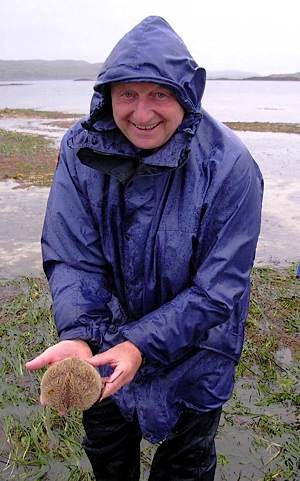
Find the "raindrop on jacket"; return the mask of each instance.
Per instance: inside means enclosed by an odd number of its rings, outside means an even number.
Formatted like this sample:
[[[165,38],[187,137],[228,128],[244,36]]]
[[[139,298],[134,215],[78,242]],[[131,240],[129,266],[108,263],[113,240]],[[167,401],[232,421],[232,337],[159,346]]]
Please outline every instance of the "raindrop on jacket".
[[[119,42],[103,65],[95,86],[90,115],[67,132],[62,141],[59,161],[49,199],[42,238],[44,267],[52,293],[55,319],[60,339],[84,339],[103,351],[126,339],[131,340],[142,352],[146,361],[132,382],[116,393],[114,397],[125,417],[130,419],[136,409],[144,437],[153,443],[165,438],[185,407],[205,413],[222,405],[231,395],[234,379],[234,367],[240,356],[249,301],[249,281],[260,227],[262,180],[258,167],[245,147],[234,133],[206,113],[200,105],[205,83],[205,71],[197,66],[182,41],[166,22],[158,17],[147,17]],[[169,141],[158,149],[143,151],[132,145],[117,128],[112,118],[109,88],[110,83],[120,81],[153,82],[169,87],[185,110],[184,120]],[[107,375],[111,368],[103,367],[101,375]]]

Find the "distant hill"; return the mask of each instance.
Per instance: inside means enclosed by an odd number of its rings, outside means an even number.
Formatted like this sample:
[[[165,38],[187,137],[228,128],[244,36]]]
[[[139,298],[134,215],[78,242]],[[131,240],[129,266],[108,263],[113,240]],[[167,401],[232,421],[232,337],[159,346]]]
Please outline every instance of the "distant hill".
[[[0,81],[15,81],[56,79],[91,80],[95,80],[100,69],[102,63],[90,63],[85,61],[67,60],[57,60],[53,61],[41,60],[0,60]],[[252,72],[251,73],[232,70],[225,70],[221,71],[212,71],[207,73],[208,79],[218,79],[224,77],[231,79],[241,79],[247,77],[254,77],[256,74]]]
[[[295,72],[297,73],[285,74],[274,74],[266,76],[257,76],[249,77],[243,80],[251,80],[280,81],[300,81],[300,72]]]
[[[55,60],[51,61],[45,60],[0,60],[0,81],[12,82],[38,80],[95,80],[102,64],[76,60]],[[300,80],[300,72],[291,74],[276,74],[265,76],[261,76],[254,73],[245,72],[234,70],[224,70],[220,71],[208,71],[207,76],[208,80],[294,80]]]
[[[251,72],[247,72],[235,70],[221,70],[219,71],[208,71],[207,74],[207,79],[210,80],[229,79],[233,79],[240,80],[245,78],[252,77],[256,76],[258,74]]]
[[[212,76],[208,76],[208,80],[236,80],[271,81],[300,81],[300,72],[284,74],[273,74],[264,76],[262,75],[258,75],[246,74],[242,72],[237,72],[235,75],[233,70],[233,75],[229,72],[223,71],[218,75]]]
[[[0,60],[0,81],[51,80],[59,79],[60,80],[70,79],[74,80],[78,79],[91,80],[95,80],[100,69],[101,63],[90,63],[85,61],[67,60],[56,60],[52,61],[42,60]]]

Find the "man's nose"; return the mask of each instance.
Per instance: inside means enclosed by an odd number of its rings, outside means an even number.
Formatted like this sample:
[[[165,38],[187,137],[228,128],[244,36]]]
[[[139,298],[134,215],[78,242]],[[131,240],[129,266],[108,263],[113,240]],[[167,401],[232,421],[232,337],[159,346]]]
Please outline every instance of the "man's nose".
[[[139,99],[135,104],[134,117],[135,122],[139,124],[145,124],[150,121],[153,117],[153,111],[150,104],[147,100],[143,99]]]

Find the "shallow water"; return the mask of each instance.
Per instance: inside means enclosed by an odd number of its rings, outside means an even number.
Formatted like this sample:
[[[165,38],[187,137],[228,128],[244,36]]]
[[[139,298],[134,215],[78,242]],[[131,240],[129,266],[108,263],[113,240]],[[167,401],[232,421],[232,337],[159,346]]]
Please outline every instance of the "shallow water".
[[[300,122],[300,108],[299,81],[216,81],[212,80],[207,82],[202,102],[203,106],[212,115],[222,121]],[[93,92],[94,81],[51,80],[47,81],[41,81],[23,82],[13,86],[8,82],[3,82],[0,87],[0,108],[30,108],[34,105],[37,110],[54,110],[87,114],[90,108],[90,103]]]
[[[256,265],[287,265],[300,260],[300,192],[299,188],[300,176],[300,135],[294,134],[276,133],[238,132],[240,137],[246,145],[262,171],[265,186],[263,206],[262,225],[256,257]]]

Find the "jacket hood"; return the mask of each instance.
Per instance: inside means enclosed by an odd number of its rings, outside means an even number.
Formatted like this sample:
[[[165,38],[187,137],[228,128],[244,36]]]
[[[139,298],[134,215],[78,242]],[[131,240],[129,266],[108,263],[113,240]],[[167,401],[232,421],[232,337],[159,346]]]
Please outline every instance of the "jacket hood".
[[[100,118],[107,111],[107,107],[110,103],[110,93],[107,87],[114,82],[150,82],[162,84],[172,90],[187,113],[199,114],[201,109],[201,99],[204,91],[206,74],[204,69],[199,67],[189,52],[183,41],[163,18],[155,16],[149,16],[127,33],[116,45],[102,66],[94,88],[95,92],[91,104],[91,115],[92,119]]]

